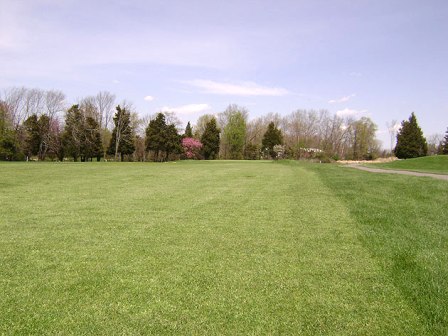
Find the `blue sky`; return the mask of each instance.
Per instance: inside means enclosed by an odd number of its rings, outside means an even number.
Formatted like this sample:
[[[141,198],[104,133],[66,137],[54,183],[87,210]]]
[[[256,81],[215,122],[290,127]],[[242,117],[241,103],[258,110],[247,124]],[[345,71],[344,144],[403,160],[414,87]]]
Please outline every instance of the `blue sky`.
[[[251,119],[273,111],[285,115],[297,109],[325,109],[341,115],[368,116],[379,126],[378,137],[386,148],[390,147],[386,122],[407,119],[414,110],[425,135],[444,133],[448,125],[448,1],[370,1],[366,0],[302,1],[255,1],[176,0],[152,1],[113,0],[107,1],[53,0],[0,0],[0,88],[21,86],[63,90],[71,104],[78,98],[107,90],[117,95],[118,100],[126,99],[132,102],[141,116],[165,109],[176,111],[182,120],[195,122],[201,114],[222,112],[230,102],[248,107]]]

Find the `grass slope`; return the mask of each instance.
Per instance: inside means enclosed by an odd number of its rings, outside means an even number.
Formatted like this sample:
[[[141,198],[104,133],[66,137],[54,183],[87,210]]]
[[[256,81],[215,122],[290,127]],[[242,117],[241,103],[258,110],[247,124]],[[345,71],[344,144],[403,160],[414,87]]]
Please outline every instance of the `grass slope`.
[[[301,334],[425,335],[446,331],[447,228],[441,224],[441,218],[447,218],[446,210],[436,203],[447,199],[447,183],[418,178],[379,176],[326,165],[300,165],[295,163],[249,162],[184,162],[160,164],[119,163],[28,164],[22,163],[0,164],[0,256],[1,260],[0,333],[49,334],[271,334],[276,333]],[[398,192],[396,186],[406,195],[390,211],[382,196],[395,200]],[[357,192],[368,195],[365,203]],[[388,221],[382,211],[392,213]],[[372,185],[378,192],[369,192]]]
[[[407,170],[421,172],[425,172],[439,174],[448,174],[448,155],[439,155],[435,156],[430,156],[411,159],[393,161],[393,162],[372,164],[368,166],[388,169]]]

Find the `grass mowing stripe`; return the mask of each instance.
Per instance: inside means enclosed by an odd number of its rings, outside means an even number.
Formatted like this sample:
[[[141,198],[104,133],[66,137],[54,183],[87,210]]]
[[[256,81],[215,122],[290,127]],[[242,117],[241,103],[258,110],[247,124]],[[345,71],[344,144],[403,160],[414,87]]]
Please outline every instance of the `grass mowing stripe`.
[[[401,291],[403,297],[419,316],[429,334],[444,335],[448,334],[448,263],[448,229],[446,225],[448,214],[446,207],[448,199],[448,182],[426,178],[366,173],[335,167],[325,168],[314,166],[313,170],[317,171],[326,185],[333,190],[334,194],[346,204],[357,223],[361,233],[360,238],[397,288]]]
[[[360,242],[357,224],[343,202],[306,166],[265,162],[185,162],[162,164],[0,164],[2,183],[0,225],[1,280],[4,293],[0,298],[0,333],[71,334],[142,333],[149,334],[236,334],[284,333],[321,334],[424,334],[420,320],[411,307]]]

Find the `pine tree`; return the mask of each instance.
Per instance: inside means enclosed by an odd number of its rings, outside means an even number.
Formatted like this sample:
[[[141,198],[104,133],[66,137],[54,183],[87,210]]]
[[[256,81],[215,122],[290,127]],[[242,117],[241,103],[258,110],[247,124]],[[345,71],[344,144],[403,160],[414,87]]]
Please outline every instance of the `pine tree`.
[[[282,145],[283,143],[283,137],[281,132],[282,131],[275,127],[275,126],[274,122],[270,122],[262,140],[262,146],[263,150],[268,152],[271,158],[275,158],[276,157],[276,153],[273,149],[275,145]]]
[[[167,128],[165,116],[163,113],[158,113],[155,119],[151,120],[146,130],[146,150],[150,151],[154,151],[154,160],[159,162],[159,157],[161,152],[165,151],[165,140],[166,126]]]
[[[83,140],[85,132],[84,117],[81,112],[78,105],[73,105],[66,113],[65,123],[65,127],[62,139],[64,150],[65,153],[73,157],[75,163],[78,159],[78,158],[82,153]]]
[[[96,157],[99,162],[102,154],[102,144],[101,135],[98,122],[92,117],[86,117],[85,141],[84,148],[84,152],[86,159],[92,158]]]
[[[183,136],[185,138],[192,138],[193,136],[192,128],[191,127],[190,122],[188,122],[186,127],[185,132]]]
[[[40,140],[39,123],[37,115],[33,114],[25,120],[23,124],[25,128],[26,135],[25,142],[25,151],[27,156],[37,155],[39,151]]]
[[[173,124],[169,124],[171,125],[167,125],[165,135],[165,161],[168,161],[170,154],[180,154],[182,151],[181,141],[181,137],[178,133],[175,125]]]
[[[442,154],[448,154],[448,127],[447,130],[445,134],[444,139],[443,141],[441,150]]]
[[[130,112],[127,111],[126,108],[121,108],[119,104],[116,108],[117,110],[113,119],[115,126],[112,133],[112,136],[108,151],[109,154],[113,154],[116,161],[120,156],[122,162],[124,159],[124,155],[132,154],[135,150],[134,139],[134,131],[131,125]]]
[[[412,113],[408,121],[404,120],[401,125],[401,129],[397,135],[397,144],[394,151],[396,156],[401,159],[421,157],[427,155],[427,145],[426,140],[423,135],[423,133],[418,124],[414,113]]]
[[[206,125],[203,133],[201,139],[201,143],[203,144],[202,151],[203,156],[207,160],[212,160],[217,158],[219,154],[220,140],[220,131],[217,126],[216,119],[212,118]]]

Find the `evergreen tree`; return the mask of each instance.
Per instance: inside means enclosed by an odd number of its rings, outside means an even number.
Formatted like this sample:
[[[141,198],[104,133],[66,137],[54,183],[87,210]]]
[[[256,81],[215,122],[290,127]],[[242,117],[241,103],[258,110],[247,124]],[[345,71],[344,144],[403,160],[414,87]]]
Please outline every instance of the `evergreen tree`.
[[[64,132],[62,136],[62,141],[64,149],[64,153],[72,156],[75,162],[77,161],[79,157],[83,154],[82,152],[85,134],[85,130],[84,117],[78,105],[74,105],[67,111],[65,121],[65,127]]]
[[[174,124],[169,124],[171,125],[167,125],[165,135],[165,161],[168,161],[170,153],[171,154],[179,154],[182,152],[181,139],[182,138],[178,133],[176,128]]]
[[[159,161],[168,160],[171,154],[180,154],[182,151],[181,141],[182,137],[178,133],[175,125],[171,124],[167,125],[165,115],[162,113],[158,113],[155,119],[151,120],[146,130],[146,150],[154,152],[154,160]]]
[[[166,124],[165,115],[162,113],[158,113],[155,119],[151,120],[146,130],[146,149],[149,151],[154,151],[154,160],[159,162],[159,157],[161,152],[165,151],[165,142],[166,134],[165,136],[167,126]]]
[[[447,130],[445,134],[444,139],[441,146],[441,150],[442,154],[448,154],[448,127]]]
[[[186,138],[193,138],[193,134],[192,129],[190,123],[191,122],[188,122],[186,127],[185,132],[183,137]]]
[[[84,148],[84,152],[86,159],[92,158],[96,157],[99,162],[102,154],[102,137],[100,131],[98,122],[92,117],[86,117],[85,139]]]
[[[401,125],[401,129],[397,135],[397,142],[396,146],[394,150],[396,156],[401,159],[421,157],[427,155],[427,145],[426,140],[423,135],[423,133],[418,124],[414,113],[412,113],[408,121],[404,120]]]
[[[219,154],[220,140],[220,131],[217,126],[216,119],[212,118],[206,125],[203,133],[201,139],[201,143],[203,144],[202,151],[203,156],[207,160],[212,160],[217,158]]]
[[[283,137],[280,129],[276,128],[274,122],[270,122],[268,126],[268,128],[263,137],[262,141],[262,145],[263,151],[267,151],[272,159],[276,157],[276,153],[273,149],[275,145],[282,145],[283,143]]]
[[[114,155],[116,161],[120,157],[122,162],[124,160],[124,156],[132,154],[135,150],[134,139],[134,131],[131,125],[131,119],[130,112],[127,111],[126,108],[121,108],[119,104],[116,108],[116,112],[113,119],[115,127],[112,132],[112,137],[108,149],[108,153]]]
[[[39,151],[40,141],[39,126],[37,114],[33,114],[25,120],[23,124],[25,129],[26,134],[25,143],[25,152],[28,157],[35,155],[37,155]]]
[[[18,151],[18,147],[15,138],[14,131],[10,129],[9,125],[7,118],[6,108],[0,101],[0,160],[11,160],[15,159]]]

